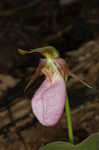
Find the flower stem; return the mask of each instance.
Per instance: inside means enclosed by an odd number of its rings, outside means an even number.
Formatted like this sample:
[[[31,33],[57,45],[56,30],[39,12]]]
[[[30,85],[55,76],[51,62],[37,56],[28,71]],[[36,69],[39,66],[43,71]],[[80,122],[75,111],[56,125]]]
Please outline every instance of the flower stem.
[[[68,96],[67,94],[66,99],[65,108],[67,119],[68,133],[70,143],[74,144],[72,143],[74,143],[74,139],[73,135],[72,126],[71,118],[70,109]]]

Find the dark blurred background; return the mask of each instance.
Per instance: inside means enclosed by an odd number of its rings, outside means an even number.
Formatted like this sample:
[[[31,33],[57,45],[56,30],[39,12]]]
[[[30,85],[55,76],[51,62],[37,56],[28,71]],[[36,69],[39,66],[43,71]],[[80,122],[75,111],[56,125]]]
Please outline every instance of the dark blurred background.
[[[37,150],[41,146],[52,141],[59,140],[68,140],[66,121],[64,114],[58,125],[54,127],[50,128],[43,127],[35,118],[31,110],[31,98],[33,94],[42,81],[40,77],[33,85],[27,93],[24,93],[24,89],[31,76],[36,69],[40,59],[41,55],[30,55],[22,56],[18,53],[17,49],[21,48],[26,50],[51,45],[55,47],[59,50],[61,57],[65,59],[68,63],[72,71],[80,76],[91,84],[96,88],[92,89],[89,89],[85,87],[78,82],[70,78],[67,85],[69,95],[70,99],[70,103],[72,108],[71,112],[72,112],[73,129],[75,133],[75,143],[78,143],[91,134],[99,131],[99,95],[98,91],[99,87],[99,30],[99,0],[44,0],[1,0],[0,3],[0,150],[2,149],[17,150],[15,149],[26,150]]]
[[[44,46],[48,45],[52,45],[56,47],[61,53],[64,57],[65,52],[77,49],[84,43],[94,38],[98,35],[99,31],[98,25],[99,23],[99,10],[98,12],[99,1],[97,0],[90,0],[92,1],[86,0],[87,1],[79,0],[44,0],[46,1],[40,0],[13,0],[5,0],[0,2],[0,56],[0,72],[5,71],[3,72],[7,72],[10,68],[11,70],[15,65],[19,65],[24,62],[24,58],[22,56],[21,59],[22,59],[20,63],[20,57],[17,53],[17,49],[20,48],[24,49],[35,48]]]

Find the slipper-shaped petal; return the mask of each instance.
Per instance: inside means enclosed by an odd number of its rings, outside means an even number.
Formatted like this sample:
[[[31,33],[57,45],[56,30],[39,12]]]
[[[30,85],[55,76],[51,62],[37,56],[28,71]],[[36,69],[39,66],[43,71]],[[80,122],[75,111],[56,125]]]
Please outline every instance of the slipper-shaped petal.
[[[65,101],[66,93],[65,83],[63,77],[59,75],[58,79],[57,76],[54,76],[54,78],[51,83],[46,79],[42,84],[38,90],[36,92],[32,99],[32,108],[35,115],[42,125],[48,126],[52,126],[56,124],[58,122],[62,115],[64,110]]]

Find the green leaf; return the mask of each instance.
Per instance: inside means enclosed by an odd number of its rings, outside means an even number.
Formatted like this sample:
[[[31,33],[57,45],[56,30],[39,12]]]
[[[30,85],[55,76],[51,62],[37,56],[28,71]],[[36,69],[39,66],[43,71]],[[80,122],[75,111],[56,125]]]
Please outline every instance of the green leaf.
[[[76,150],[99,150],[99,133],[95,133],[97,134],[94,134],[90,136],[82,142],[75,147],[77,147]]]
[[[79,144],[75,145],[65,142],[60,141],[58,142],[53,142],[46,145],[39,149],[42,150],[99,150],[99,133],[95,133],[97,134],[94,134],[90,136],[82,142]]]
[[[42,150],[75,150],[73,149],[75,146],[69,143],[60,141],[59,142],[55,142],[48,144],[45,146],[39,149]]]

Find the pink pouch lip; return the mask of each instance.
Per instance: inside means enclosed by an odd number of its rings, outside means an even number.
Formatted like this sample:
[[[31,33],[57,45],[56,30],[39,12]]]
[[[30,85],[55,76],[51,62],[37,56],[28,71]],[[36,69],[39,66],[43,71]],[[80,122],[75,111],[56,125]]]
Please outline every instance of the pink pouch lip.
[[[58,80],[57,80],[53,83],[52,84],[50,83],[46,80],[45,80],[35,94],[32,99],[32,109],[35,115],[42,125],[47,126],[52,126],[56,124],[59,120],[60,119],[62,114],[64,110],[65,100],[66,92],[65,83],[63,78],[62,78]]]

